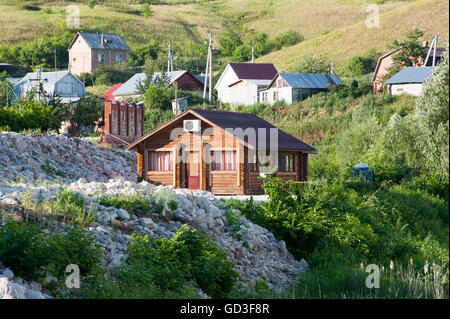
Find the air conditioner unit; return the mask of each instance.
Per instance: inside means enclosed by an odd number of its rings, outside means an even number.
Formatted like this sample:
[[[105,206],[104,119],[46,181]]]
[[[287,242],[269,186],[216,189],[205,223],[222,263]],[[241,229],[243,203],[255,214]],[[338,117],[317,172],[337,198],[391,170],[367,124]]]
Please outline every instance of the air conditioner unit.
[[[183,123],[183,128],[185,132],[200,132],[201,128],[201,121],[199,120],[184,120]]]

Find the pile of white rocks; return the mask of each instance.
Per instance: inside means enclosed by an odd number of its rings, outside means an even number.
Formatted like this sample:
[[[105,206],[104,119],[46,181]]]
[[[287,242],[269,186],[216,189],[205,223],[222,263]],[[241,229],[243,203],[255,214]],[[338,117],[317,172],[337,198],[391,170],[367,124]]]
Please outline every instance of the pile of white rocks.
[[[241,230],[237,232],[230,229],[224,202],[216,198],[212,193],[204,191],[193,191],[163,186],[158,186],[145,182],[137,183],[120,178],[116,178],[105,182],[88,181],[84,179],[65,185],[61,184],[40,185],[32,186],[30,184],[0,185],[0,203],[7,204],[20,204],[24,192],[28,192],[34,200],[48,200],[56,197],[59,187],[81,194],[85,199],[86,211],[97,215],[98,222],[88,227],[94,237],[96,245],[103,249],[103,263],[111,272],[122,263],[131,237],[129,233],[147,234],[153,237],[164,237],[171,238],[184,223],[206,234],[216,242],[218,246],[228,252],[230,260],[234,262],[236,270],[240,272],[240,281],[251,284],[258,280],[264,280],[271,286],[277,288],[285,288],[303,272],[308,269],[308,264],[303,259],[299,261],[294,258],[286,248],[285,242],[277,240],[271,232],[264,228],[251,222],[242,216],[239,224]],[[145,198],[148,202],[150,212],[152,207],[152,200],[160,192],[170,192],[178,207],[172,211],[167,204],[161,214],[151,213],[147,216],[141,217],[136,216],[126,210],[103,206],[97,202],[99,196],[124,195],[136,195]],[[127,231],[114,227],[115,220],[119,220],[121,224]]]
[[[34,282],[27,282],[20,278],[16,278],[13,272],[8,268],[3,266],[0,261],[0,299],[51,299],[51,296],[43,292],[42,286],[38,283]]]
[[[136,152],[128,152],[118,149],[103,149],[84,139],[69,137],[65,135],[54,134],[30,135],[8,132],[0,132],[0,181],[23,181],[28,183],[36,181],[54,180],[61,179],[68,183],[83,178],[90,181],[106,181],[111,178],[120,176],[129,180],[136,180]]]

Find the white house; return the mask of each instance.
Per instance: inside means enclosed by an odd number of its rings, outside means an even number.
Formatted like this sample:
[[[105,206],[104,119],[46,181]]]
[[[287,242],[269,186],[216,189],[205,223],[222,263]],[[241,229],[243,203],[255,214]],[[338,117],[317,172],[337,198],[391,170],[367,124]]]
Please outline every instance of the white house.
[[[259,101],[259,92],[266,87],[270,83],[277,73],[277,71],[273,64],[253,63],[229,63],[224,70],[215,87],[218,93],[219,100],[223,103],[229,103],[235,105],[239,104],[246,105],[252,105]]]
[[[343,84],[335,74],[307,73],[278,73],[266,88],[260,92],[260,102],[265,103],[272,104],[278,101],[283,101],[289,104],[302,99],[316,93],[328,90],[329,87],[334,84]]]
[[[78,101],[82,96],[86,95],[84,83],[82,82],[68,70],[64,71],[48,72],[35,72],[29,73],[14,85],[14,90],[18,97],[26,97],[30,92],[34,92],[36,100],[39,97],[38,83],[39,81],[42,89],[40,98],[43,99],[50,100],[58,97],[62,103],[70,103]]]
[[[387,80],[385,83],[389,88],[390,93],[393,95],[410,94],[408,95],[418,96],[421,94],[422,88],[423,83],[431,76],[433,71],[433,67],[406,67]]]

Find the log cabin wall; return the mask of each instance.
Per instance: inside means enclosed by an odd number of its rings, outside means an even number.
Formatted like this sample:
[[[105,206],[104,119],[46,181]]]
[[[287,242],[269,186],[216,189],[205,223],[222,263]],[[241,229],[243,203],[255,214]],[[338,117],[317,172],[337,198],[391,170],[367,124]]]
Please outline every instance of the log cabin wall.
[[[279,153],[288,154],[294,154],[294,172],[278,172],[274,175],[280,178],[284,181],[292,180],[293,181],[306,181],[308,172],[307,170],[308,160],[308,154],[296,151],[279,151]],[[261,172],[250,172],[248,161],[246,161],[246,165],[245,172],[248,176],[246,179],[246,194],[264,194],[264,190],[261,186],[263,185],[263,181],[259,177]]]
[[[234,171],[213,171],[210,164],[206,163],[205,159],[201,155],[200,170],[200,185],[199,189],[208,190],[216,194],[244,194],[245,183],[244,182],[244,147],[236,141],[236,138],[224,133],[220,128],[214,127],[205,122],[201,121],[201,135],[189,132],[182,132],[183,120],[194,119],[199,119],[193,115],[189,115],[181,120],[165,128],[160,132],[156,134],[143,143],[144,148],[142,157],[146,165],[144,171],[148,181],[170,186],[187,188],[186,181],[186,166],[184,162],[176,163],[176,159],[181,156],[181,147],[183,147],[185,153],[196,151],[203,153],[205,148],[211,152],[216,151],[235,151],[239,160]],[[171,169],[168,171],[149,171],[148,168],[149,151],[168,151],[173,152]],[[174,129],[178,129],[181,135],[171,140],[171,135]]]

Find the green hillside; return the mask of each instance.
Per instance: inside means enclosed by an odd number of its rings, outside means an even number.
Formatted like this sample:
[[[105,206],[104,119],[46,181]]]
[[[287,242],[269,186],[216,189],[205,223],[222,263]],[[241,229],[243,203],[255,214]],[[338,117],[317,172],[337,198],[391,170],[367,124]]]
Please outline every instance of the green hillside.
[[[449,39],[449,3],[445,0],[421,0],[419,1],[411,1],[389,10],[380,15],[380,28],[366,28],[365,18],[355,24],[336,29],[329,33],[317,36],[281,51],[272,53],[259,59],[260,62],[272,62],[281,70],[288,70],[296,59],[304,55],[324,55],[335,60],[336,68],[342,67],[346,60],[355,55],[364,53],[371,49],[376,49],[382,52],[387,51],[386,46],[396,39],[403,38],[407,32],[417,27],[425,32],[422,40],[430,40],[435,33],[441,37],[441,45]]]
[[[435,33],[439,34],[442,40],[448,40],[448,2],[443,0],[393,1],[378,1],[381,15],[381,27],[377,29],[369,29],[365,27],[366,9],[371,0],[320,0],[316,1],[294,0],[204,0],[180,1],[176,0],[156,1],[151,6],[152,16],[143,17],[140,1],[125,1],[121,0],[97,1],[94,9],[88,6],[88,1],[51,1],[47,0],[25,1],[0,0],[0,45],[19,46],[42,37],[60,35],[65,31],[77,31],[115,33],[121,34],[132,50],[155,40],[164,51],[169,40],[175,45],[175,53],[181,58],[192,61],[196,58],[192,48],[204,43],[207,32],[211,32],[217,40],[229,29],[242,34],[248,34],[252,30],[266,34],[271,39],[283,32],[296,31],[303,37],[304,41],[280,51],[275,51],[258,59],[264,62],[273,62],[282,70],[288,69],[295,59],[306,54],[321,54],[335,59],[338,68],[352,55],[363,53],[372,48],[383,50],[395,38],[400,38],[414,27],[419,27],[425,31],[424,38],[428,39]],[[65,12],[69,5],[77,6],[80,14],[79,27],[67,28],[66,21],[70,12]],[[229,58],[219,58],[223,63],[230,62]],[[220,50],[219,43],[214,45]]]

